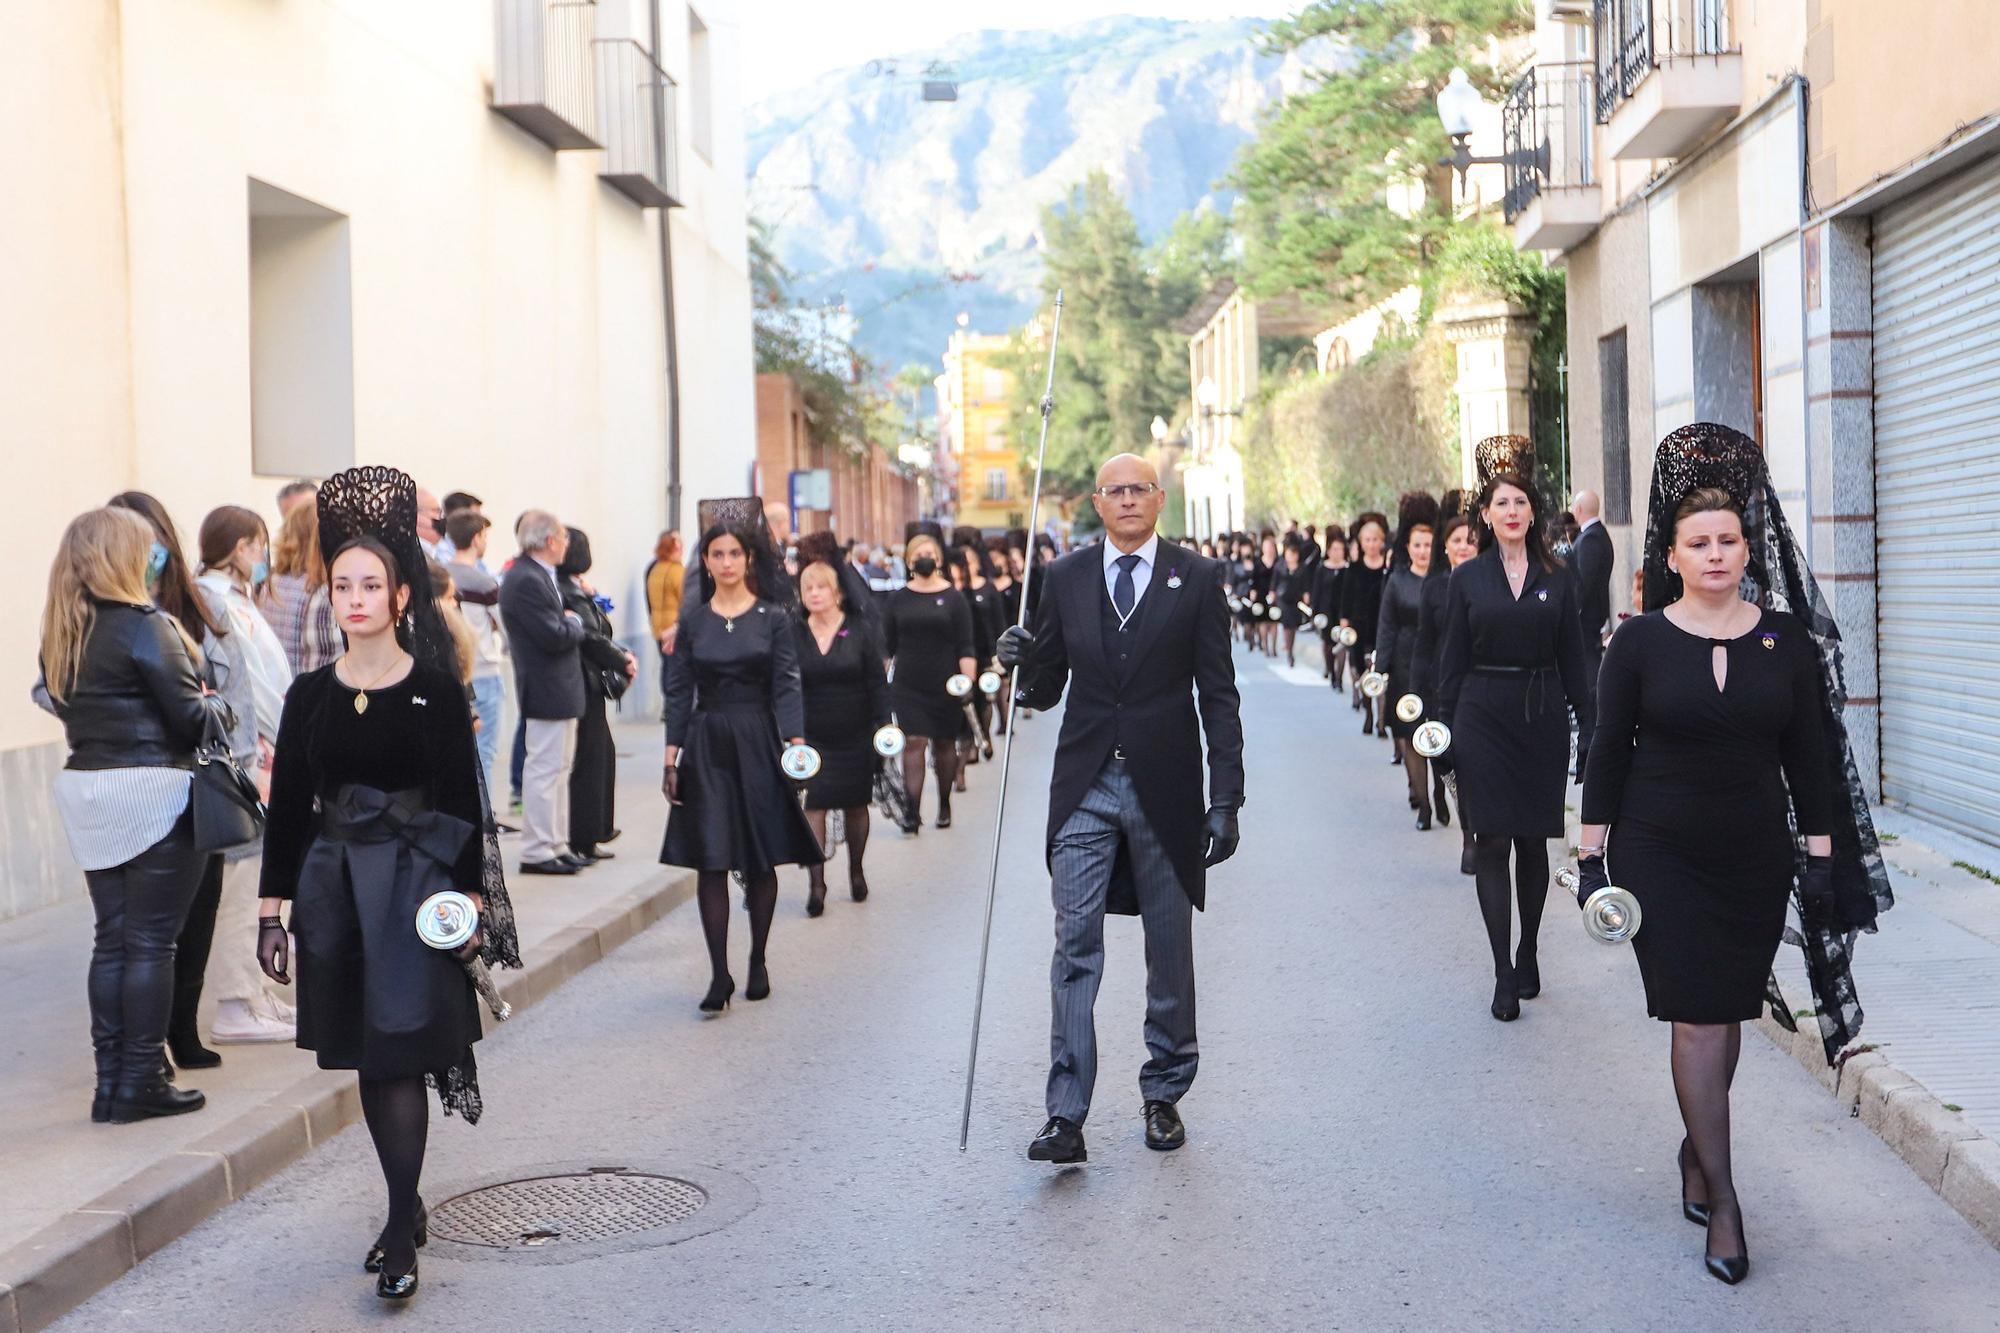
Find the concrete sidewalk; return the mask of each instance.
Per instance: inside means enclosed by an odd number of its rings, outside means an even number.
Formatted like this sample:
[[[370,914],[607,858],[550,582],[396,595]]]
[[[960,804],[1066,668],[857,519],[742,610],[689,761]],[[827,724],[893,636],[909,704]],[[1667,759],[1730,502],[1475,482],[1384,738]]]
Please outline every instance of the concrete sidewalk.
[[[209,1104],[195,1114],[122,1126],[92,1124],[87,1116],[93,1075],[84,984],[93,922],[89,902],[79,893],[75,900],[0,924],[0,1010],[8,1019],[0,1040],[0,1121],[8,1130],[0,1145],[0,1333],[40,1327],[153,1251],[359,1117],[353,1075],[318,1071],[311,1055],[287,1044],[223,1046],[220,1069],[182,1072],[178,1084],[203,1090]],[[615,857],[571,879],[510,878],[526,968],[500,974],[502,990],[518,1009],[536,1002],[691,895],[692,877],[657,863],[666,807],[659,793],[658,725],[638,720],[614,727],[620,759]],[[517,862],[518,835],[504,835],[501,850],[510,871]],[[253,947],[253,941],[218,941],[215,947]],[[506,1032],[487,1019],[487,1042]]]

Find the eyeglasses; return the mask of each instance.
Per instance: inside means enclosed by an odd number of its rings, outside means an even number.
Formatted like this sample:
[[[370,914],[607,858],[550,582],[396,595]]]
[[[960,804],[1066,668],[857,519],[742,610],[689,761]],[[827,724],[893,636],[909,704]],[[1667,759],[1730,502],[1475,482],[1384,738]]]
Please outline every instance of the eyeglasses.
[[[1150,497],[1159,491],[1160,487],[1154,482],[1107,485],[1095,488],[1095,494],[1109,500],[1117,501]]]

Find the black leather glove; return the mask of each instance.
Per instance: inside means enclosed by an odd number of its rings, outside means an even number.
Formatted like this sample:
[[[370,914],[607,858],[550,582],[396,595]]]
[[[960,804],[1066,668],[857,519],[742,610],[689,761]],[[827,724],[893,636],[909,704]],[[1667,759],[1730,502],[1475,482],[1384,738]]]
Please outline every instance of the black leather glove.
[[[663,783],[663,791],[670,805],[679,806],[682,802],[679,794],[680,784],[680,774],[677,766],[670,766],[665,769]]]
[[[1610,883],[1604,857],[1600,855],[1578,859],[1578,904],[1580,909],[1596,891],[1608,887]]]
[[[1034,635],[1023,626],[1016,625],[1006,628],[996,641],[995,654],[1002,667],[1010,670],[1020,665],[1032,653],[1035,643]]]
[[[260,967],[266,976],[280,984],[289,985],[289,936],[281,920],[276,915],[259,918],[257,954]]]
[[[1208,810],[1206,819],[1204,865],[1211,867],[1230,858],[1237,850],[1239,843],[1239,832],[1235,807],[1217,804]]]
[[[1808,856],[1805,870],[1798,881],[1798,890],[1802,907],[1807,913],[1816,916],[1826,916],[1832,913],[1836,902],[1832,878],[1832,856]]]

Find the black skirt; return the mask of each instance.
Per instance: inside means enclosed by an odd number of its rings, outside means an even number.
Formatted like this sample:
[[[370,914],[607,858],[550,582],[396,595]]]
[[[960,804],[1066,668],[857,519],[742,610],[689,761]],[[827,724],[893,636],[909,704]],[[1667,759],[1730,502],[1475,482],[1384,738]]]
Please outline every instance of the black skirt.
[[[433,1076],[441,1088],[471,1079],[471,1045],[482,1037],[478,997],[464,968],[446,952],[430,948],[416,935],[416,909],[432,893],[453,889],[453,861],[473,828],[447,815],[421,810],[422,792],[383,793],[364,788],[347,788],[336,801],[323,802],[322,829],[310,846],[301,867],[289,925],[297,940],[298,1047],[316,1052],[319,1068],[353,1070],[372,1080]],[[384,811],[391,800],[415,816]]]
[[[1475,667],[1466,677],[1452,722],[1452,750],[1466,828],[1474,834],[1554,839],[1565,834],[1565,797],[1569,768],[1569,713],[1556,671],[1515,671]]]
[[[783,864],[818,864],[825,859],[792,786],[779,766],[781,745],[769,706],[760,702],[703,704],[693,713],[680,757],[680,804],[671,808],[660,859],[663,863],[707,871],[738,871],[747,876],[760,876]]]

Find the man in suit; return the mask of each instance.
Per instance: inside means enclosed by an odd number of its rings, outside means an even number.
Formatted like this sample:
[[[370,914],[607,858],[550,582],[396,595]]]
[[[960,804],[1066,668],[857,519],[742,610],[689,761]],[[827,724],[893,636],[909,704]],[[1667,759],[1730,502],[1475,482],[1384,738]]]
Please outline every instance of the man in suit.
[[[508,569],[500,590],[501,617],[514,659],[518,705],[525,721],[526,755],[522,781],[523,833],[521,874],[573,875],[596,859],[572,853],[568,845],[570,772],[573,765],[578,722],[586,707],[579,648],[585,632],[578,616],[563,607],[557,570],[568,549],[568,530],[547,511],[529,510],[516,526],[523,553]]]
[[[1578,601],[1587,670],[1594,695],[1597,674],[1602,660],[1604,632],[1611,615],[1610,586],[1614,562],[1613,544],[1600,518],[1600,499],[1594,491],[1582,490],[1575,497],[1570,511],[1580,526],[1571,554],[1576,573]],[[1580,745],[1576,763],[1576,776],[1580,782],[1586,758]]]
[[[1166,498],[1151,463],[1123,453],[1101,467],[1093,500],[1108,537],[1034,572],[1042,587],[1032,633],[1017,627],[1004,632],[997,647],[1002,664],[1021,666],[1017,703],[1037,710],[1052,707],[1069,690],[1053,771],[1046,845],[1055,914],[1048,1122],[1029,1146],[1030,1159],[1068,1164],[1088,1159],[1082,1132],[1098,1066],[1093,1011],[1104,964],[1104,915],[1108,911],[1142,917],[1147,961],[1146,1060],[1139,1075],[1146,1143],[1159,1151],[1181,1147],[1186,1131],[1175,1106],[1196,1076],[1197,1059],[1191,913],[1204,904],[1205,870],[1234,854],[1238,839],[1236,812],[1244,800],[1241,727],[1221,563],[1159,540],[1155,529]],[[1207,740],[1208,806],[1202,804],[1203,735]]]

